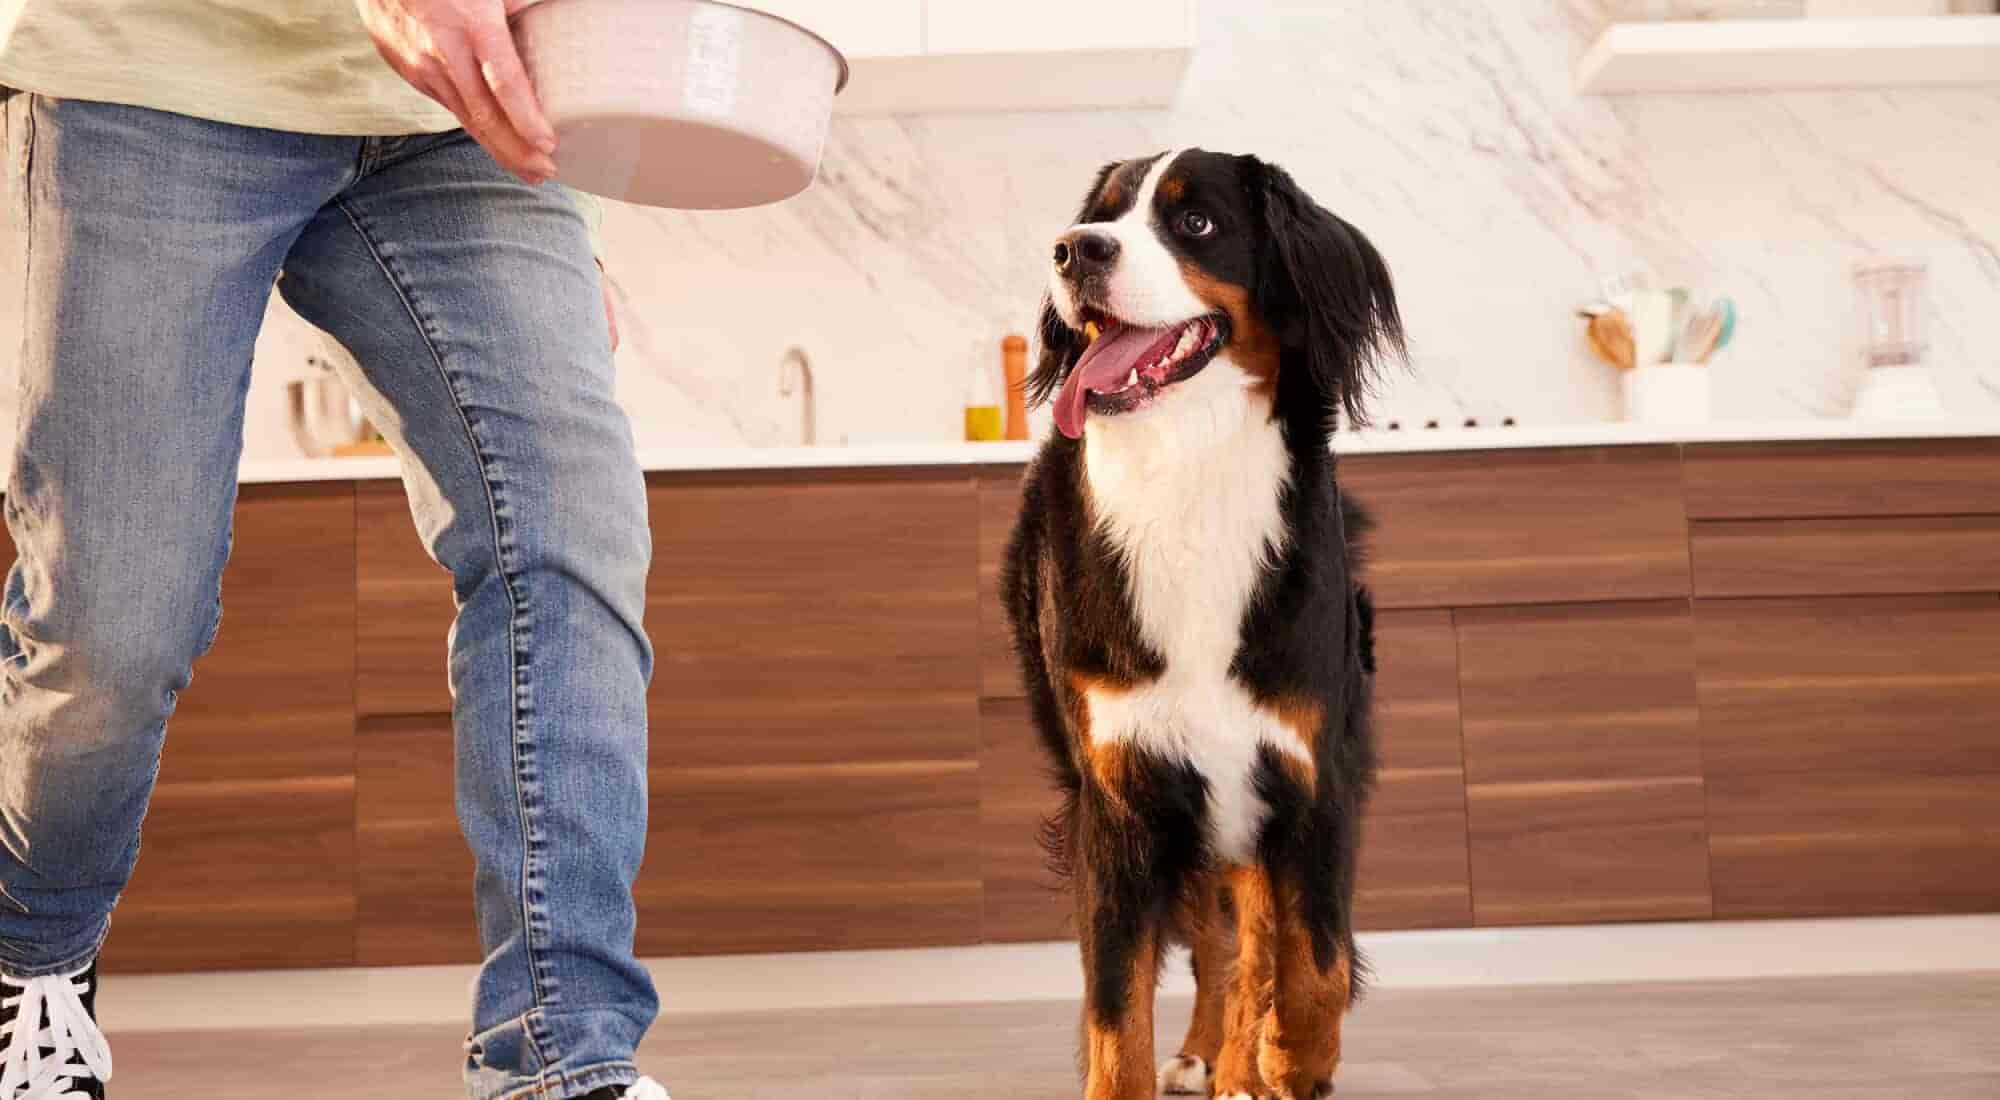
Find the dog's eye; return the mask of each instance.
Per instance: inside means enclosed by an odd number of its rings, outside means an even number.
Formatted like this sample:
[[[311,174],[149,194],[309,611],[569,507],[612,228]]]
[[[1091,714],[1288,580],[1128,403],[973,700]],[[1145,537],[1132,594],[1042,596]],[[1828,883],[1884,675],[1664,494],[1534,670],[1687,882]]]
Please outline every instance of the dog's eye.
[[[1181,215],[1178,225],[1182,232],[1192,237],[1207,237],[1215,231],[1215,225],[1206,214],[1198,210],[1190,210]]]

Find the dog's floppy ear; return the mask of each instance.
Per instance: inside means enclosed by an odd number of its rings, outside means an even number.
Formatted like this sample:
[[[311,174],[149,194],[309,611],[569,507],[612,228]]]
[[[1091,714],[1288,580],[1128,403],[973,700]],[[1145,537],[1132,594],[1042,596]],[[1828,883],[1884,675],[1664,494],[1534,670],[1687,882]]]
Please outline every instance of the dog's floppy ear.
[[[1059,315],[1052,301],[1045,296],[1037,327],[1038,363],[1024,380],[1023,387],[1028,404],[1038,406],[1044,402],[1058,389],[1069,372],[1080,358],[1085,347],[1085,335],[1070,328]]]
[[[1055,392],[1083,352],[1086,342],[1082,334],[1068,327],[1054,307],[1052,300],[1045,295],[1037,326],[1039,361],[1024,381],[1023,390],[1030,405],[1041,405]],[[1071,224],[1079,224],[1085,219],[1112,176],[1122,166],[1122,162],[1110,162],[1099,169]]]
[[[1337,404],[1355,425],[1365,423],[1364,401],[1381,365],[1404,355],[1404,332],[1389,271],[1381,255],[1358,229],[1314,202],[1283,169],[1252,159],[1253,175],[1268,233],[1258,272],[1257,296],[1282,345],[1281,374],[1303,371],[1329,418]]]

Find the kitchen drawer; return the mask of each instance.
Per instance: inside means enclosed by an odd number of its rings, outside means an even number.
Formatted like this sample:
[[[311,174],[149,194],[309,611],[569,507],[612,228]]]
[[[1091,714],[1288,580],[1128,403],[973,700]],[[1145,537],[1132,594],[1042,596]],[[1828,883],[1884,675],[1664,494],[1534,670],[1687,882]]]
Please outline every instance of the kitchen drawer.
[[[1921,776],[1849,771],[1782,776],[1751,774],[1714,776],[1708,785],[1716,917],[1723,919],[2000,912],[2000,809],[2000,772]]]
[[[1457,607],[1685,597],[1691,592],[1679,452],[1670,446],[1350,456],[1339,462],[1340,482],[1375,514],[1380,526],[1372,539],[1367,576],[1379,606],[1387,608]]]
[[[2000,664],[2000,597],[1988,595],[1699,601],[1696,606],[1697,658],[1717,916],[1724,917],[1847,915],[2000,909],[2000,762]]]
[[[1695,522],[1692,532],[1695,591],[1701,597],[1844,595],[2000,591],[2000,515],[1989,516],[1893,517]]]
[[[364,716],[447,714],[453,709],[448,677],[447,638],[456,615],[451,575],[429,557],[416,532],[403,486],[399,482],[373,481],[356,484],[357,667],[355,693],[357,710]]]
[[[1497,925],[1706,918],[1711,910],[1691,626],[1687,604],[1676,601],[1619,605],[1488,609],[1457,612],[1473,899],[1478,924]]]
[[[1688,516],[1700,519],[1725,519],[2000,514],[2000,440],[1982,439],[1717,444],[1688,446],[1685,458]]]

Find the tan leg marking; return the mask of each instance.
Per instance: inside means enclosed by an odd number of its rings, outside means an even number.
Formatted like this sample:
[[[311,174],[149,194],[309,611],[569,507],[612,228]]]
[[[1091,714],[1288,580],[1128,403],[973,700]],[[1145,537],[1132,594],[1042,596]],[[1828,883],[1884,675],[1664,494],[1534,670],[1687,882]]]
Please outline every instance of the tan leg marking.
[[[1208,1081],[1215,1069],[1224,1042],[1229,985],[1233,979],[1235,940],[1231,919],[1222,904],[1223,881],[1219,875],[1204,875],[1192,888],[1192,897],[1177,910],[1174,924],[1191,949],[1196,986],[1196,999],[1191,1023],[1177,1057],[1161,1065],[1160,1081],[1163,1091],[1176,1095],[1209,1095]]]
[[[1340,1057],[1342,1019],[1351,999],[1351,957],[1341,951],[1326,970],[1321,969],[1314,955],[1311,933],[1303,918],[1303,900],[1296,889],[1282,890],[1276,924],[1276,991],[1265,1023],[1258,1058],[1260,1072],[1279,1100],[1310,1100],[1330,1094]]]
[[[1102,1023],[1086,1008],[1086,1100],[1151,1100],[1156,1088],[1153,1059],[1154,1004],[1159,947],[1157,935],[1149,931],[1135,948],[1130,965],[1126,1005],[1115,1026]]]
[[[1263,1029],[1274,997],[1276,936],[1275,910],[1269,878],[1261,868],[1237,866],[1224,873],[1236,915],[1237,953],[1232,981],[1228,983],[1224,1016],[1224,1039],[1212,1076],[1212,1095],[1219,1098],[1264,1096],[1266,1091],[1258,1062]]]

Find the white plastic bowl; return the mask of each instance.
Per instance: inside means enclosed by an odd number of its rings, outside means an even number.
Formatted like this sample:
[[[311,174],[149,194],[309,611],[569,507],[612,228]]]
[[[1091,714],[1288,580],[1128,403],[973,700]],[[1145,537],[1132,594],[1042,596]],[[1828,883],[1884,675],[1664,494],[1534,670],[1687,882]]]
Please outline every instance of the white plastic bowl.
[[[677,209],[728,209],[764,205],[804,191],[816,175],[830,121],[833,99],[848,77],[845,59],[826,40],[792,22],[750,8],[705,0],[541,0],[512,17],[516,42],[543,109],[558,132],[558,181],[615,200]]]

